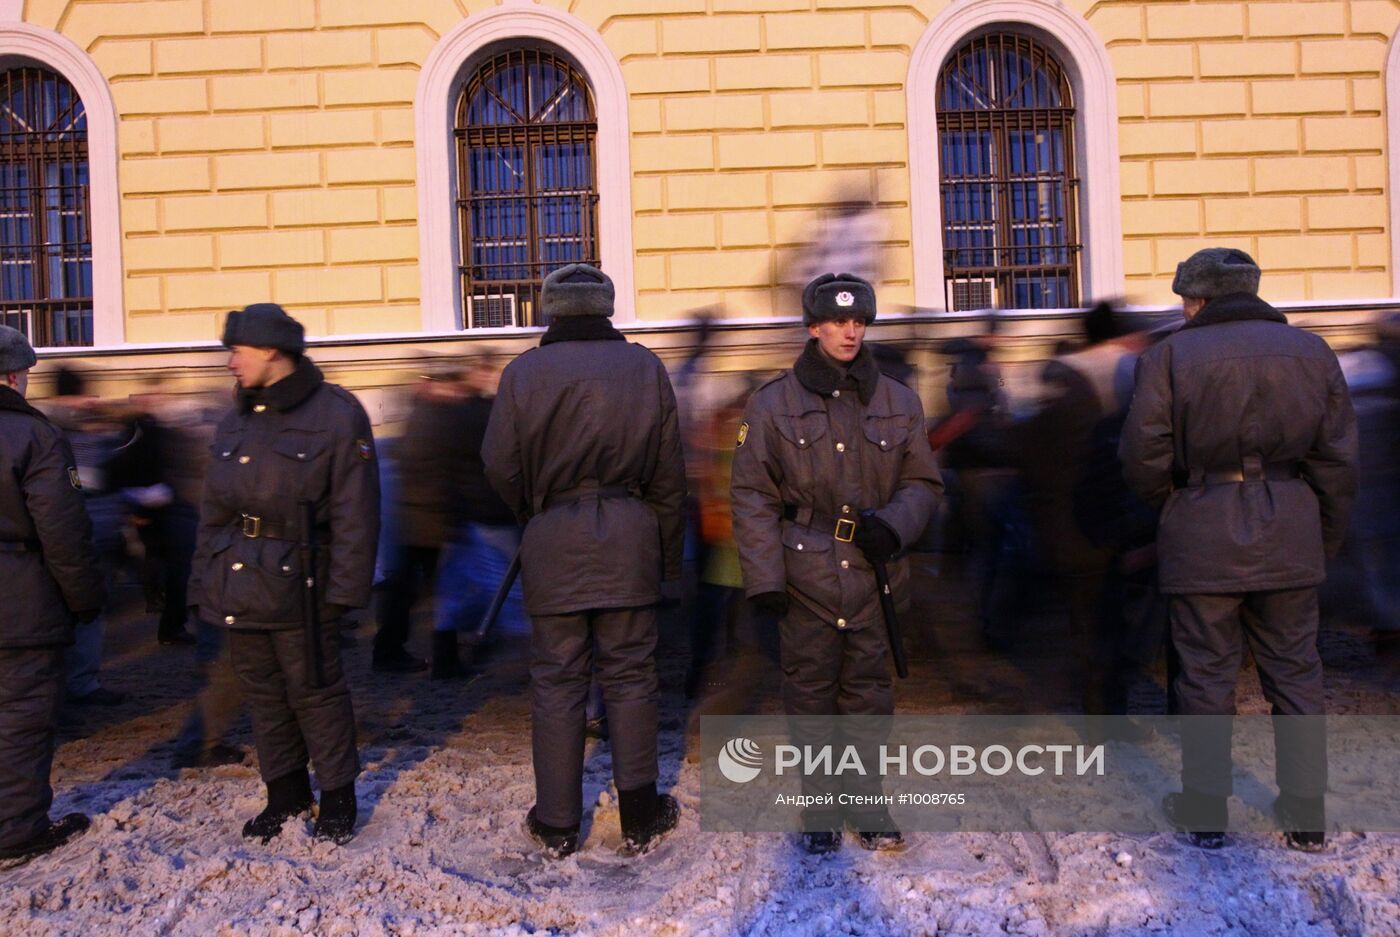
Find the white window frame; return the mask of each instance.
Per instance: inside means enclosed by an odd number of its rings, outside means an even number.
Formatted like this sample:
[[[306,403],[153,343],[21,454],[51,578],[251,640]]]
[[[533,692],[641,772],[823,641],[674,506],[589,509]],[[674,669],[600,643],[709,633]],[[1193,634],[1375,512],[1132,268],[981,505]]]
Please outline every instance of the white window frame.
[[[1031,35],[1054,51],[1070,78],[1075,97],[1075,130],[1080,186],[1077,236],[1082,247],[1080,295],[1082,303],[1117,298],[1124,294],[1116,80],[1104,45],[1084,19],[1054,0],[984,0],[974,3],[952,3],[929,25],[913,51],[906,87],[915,306],[922,310],[945,311],[945,298],[936,89],[940,71],[951,54],[977,34],[1000,28]]]
[[[125,339],[125,319],[118,178],[117,117],[107,80],[95,63],[75,43],[56,32],[6,17],[18,15],[23,3],[8,3],[0,7],[0,68],[34,65],[50,69],[65,77],[83,101],[87,124],[93,289],[93,347],[121,346]]]
[[[614,283],[617,298],[614,319],[623,322],[635,320],[628,99],[620,65],[599,34],[576,17],[548,7],[511,2],[470,16],[438,41],[422,68],[415,101],[418,183],[422,327],[429,332],[461,331],[463,302],[458,274],[460,251],[456,215],[454,119],[458,93],[487,48],[509,40],[532,40],[550,43],[575,60],[592,87],[598,128],[595,151],[601,264]]]

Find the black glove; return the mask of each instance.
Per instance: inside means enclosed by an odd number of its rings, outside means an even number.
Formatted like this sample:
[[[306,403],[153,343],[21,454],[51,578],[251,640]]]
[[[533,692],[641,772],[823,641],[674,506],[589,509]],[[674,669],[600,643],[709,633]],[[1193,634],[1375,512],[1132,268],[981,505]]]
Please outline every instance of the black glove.
[[[76,622],[80,624],[86,624],[95,620],[101,613],[101,607],[94,609],[86,609],[77,611],[73,613]]]
[[[900,548],[899,538],[892,528],[873,514],[864,514],[853,538],[854,544],[872,564],[887,562]]]
[[[790,600],[787,592],[775,591],[758,593],[751,597],[750,601],[755,609],[762,613],[779,617],[785,615],[789,608]]]

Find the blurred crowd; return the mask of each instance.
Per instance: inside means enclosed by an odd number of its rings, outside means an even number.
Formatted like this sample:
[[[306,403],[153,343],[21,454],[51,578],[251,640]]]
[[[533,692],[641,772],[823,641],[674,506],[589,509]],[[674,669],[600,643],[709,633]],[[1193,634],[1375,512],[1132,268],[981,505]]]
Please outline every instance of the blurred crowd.
[[[1005,341],[997,314],[971,321],[966,335],[942,341],[918,369],[899,346],[874,345],[880,369],[923,393],[931,415],[927,429],[947,485],[947,496],[920,545],[920,583],[963,598],[975,621],[980,652],[1012,655],[1052,634],[1065,653],[1083,712],[1127,713],[1134,683],[1173,664],[1164,602],[1155,589],[1155,511],[1136,500],[1123,483],[1117,445],[1140,353],[1180,324],[1175,317],[1149,319],[1102,304],[1083,315],[1081,333],[1010,395],[999,352]],[[502,588],[520,540],[515,518],[485,480],[480,449],[505,355],[487,347],[466,357],[430,357],[404,392],[406,417],[398,434],[379,439],[383,513],[374,609],[361,626],[374,629],[372,665],[376,672],[451,679],[471,672],[463,652],[480,656],[494,639],[529,635],[518,587]],[[214,422],[229,402],[223,393],[175,393],[155,380],[123,401],[89,394],[79,373],[58,373],[55,395],[37,402],[66,431],[75,453],[94,534],[118,602],[145,610],[155,639],[167,649],[193,645],[206,685],[177,753],[177,763],[198,764],[243,758],[220,740],[238,715],[237,690],[220,668],[220,635],[187,615],[185,591],[198,521],[199,492]],[[715,348],[714,316],[700,319],[688,356],[673,369],[689,478],[686,583],[674,613],[686,638],[671,651],[686,658],[684,693],[692,700],[730,691],[776,660],[775,628],[745,602],[729,516],[729,471],[746,399],[773,373],[724,370]],[[1373,343],[1340,355],[1359,419],[1362,450],[1361,493],[1346,546],[1334,564],[1325,606],[1389,650],[1400,630],[1400,316],[1379,321]],[[103,617],[79,626],[66,695],[76,705],[112,705],[125,697],[101,683]],[[431,621],[430,661],[410,651],[414,620]],[[933,631],[912,621],[907,640],[915,660],[934,655],[918,644]],[[1025,711],[1050,709],[1052,700],[1028,698]],[[915,614],[938,614],[915,594]],[[482,620],[499,597],[489,628]]]

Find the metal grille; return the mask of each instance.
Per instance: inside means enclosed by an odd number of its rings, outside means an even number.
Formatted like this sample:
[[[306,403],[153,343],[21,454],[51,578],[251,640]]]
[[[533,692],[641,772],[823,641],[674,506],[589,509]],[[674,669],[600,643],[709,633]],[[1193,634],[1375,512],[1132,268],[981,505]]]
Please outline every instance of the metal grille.
[[[466,83],[456,111],[458,217],[461,251],[459,271],[464,308],[463,321],[467,328],[538,324],[538,302],[543,278],[552,270],[571,262],[600,263],[597,230],[597,188],[594,152],[597,126],[592,92],[582,74],[561,57],[539,49],[513,49],[492,58]]]
[[[65,79],[50,70],[34,67],[11,68],[0,74],[0,322],[22,330],[36,346],[90,345],[93,341],[92,311],[93,297],[87,134],[84,107],[77,93]]]
[[[1081,248],[1076,223],[1078,184],[1074,146],[1074,107],[1069,79],[1050,51],[1029,37],[995,32],[967,43],[952,56],[940,73],[937,94],[946,301],[949,309],[1004,308],[1064,308],[1078,305]]]

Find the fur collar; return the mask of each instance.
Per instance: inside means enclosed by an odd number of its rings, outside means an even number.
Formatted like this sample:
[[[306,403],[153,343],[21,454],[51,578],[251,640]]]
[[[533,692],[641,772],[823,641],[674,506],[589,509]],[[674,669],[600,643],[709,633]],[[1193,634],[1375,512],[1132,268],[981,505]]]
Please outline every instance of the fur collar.
[[[584,341],[626,341],[626,337],[614,327],[607,318],[594,315],[579,316],[572,315],[555,317],[540,340],[540,347],[559,342]]]
[[[840,369],[833,364],[821,353],[817,339],[811,338],[807,343],[802,353],[794,364],[793,372],[804,388],[820,396],[828,397],[848,382],[853,382],[862,404],[869,404],[873,398],[880,375],[868,346],[862,345],[860,352],[847,369]]]
[[[288,376],[267,387],[239,390],[237,397],[240,410],[246,414],[256,403],[264,403],[281,412],[290,411],[305,402],[324,382],[323,374],[309,358],[302,357],[298,360],[295,370]]]
[[[1214,298],[1209,301],[1195,317],[1187,321],[1181,326],[1182,330],[1223,323],[1256,320],[1287,324],[1287,317],[1253,294],[1245,293],[1236,293]]]
[[[8,386],[0,386],[0,411],[20,412],[35,416],[47,422],[48,418],[40,411],[35,408],[18,392]]]

